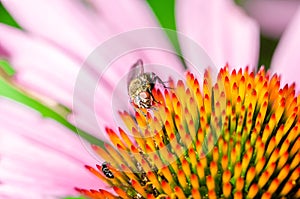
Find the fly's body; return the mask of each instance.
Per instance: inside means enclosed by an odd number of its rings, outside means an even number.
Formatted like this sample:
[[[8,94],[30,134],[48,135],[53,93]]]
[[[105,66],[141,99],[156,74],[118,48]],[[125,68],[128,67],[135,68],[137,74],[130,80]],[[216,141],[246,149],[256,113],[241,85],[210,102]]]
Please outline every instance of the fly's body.
[[[154,97],[152,93],[153,88],[154,88],[157,81],[163,85],[166,88],[163,81],[154,73],[152,72],[146,72],[145,74],[144,70],[143,63],[141,59],[140,59],[131,67],[127,82],[128,88],[128,94],[130,98],[130,100],[136,108],[141,108],[150,109],[155,101],[156,102],[157,102]]]

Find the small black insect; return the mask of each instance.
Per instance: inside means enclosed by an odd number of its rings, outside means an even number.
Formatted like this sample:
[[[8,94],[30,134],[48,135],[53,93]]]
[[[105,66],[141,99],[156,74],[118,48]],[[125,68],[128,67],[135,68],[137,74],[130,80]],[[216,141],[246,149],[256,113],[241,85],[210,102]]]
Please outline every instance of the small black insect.
[[[108,164],[109,163],[106,162],[102,163],[102,171],[104,175],[108,178],[114,178],[114,176],[112,172],[111,172],[107,166]]]

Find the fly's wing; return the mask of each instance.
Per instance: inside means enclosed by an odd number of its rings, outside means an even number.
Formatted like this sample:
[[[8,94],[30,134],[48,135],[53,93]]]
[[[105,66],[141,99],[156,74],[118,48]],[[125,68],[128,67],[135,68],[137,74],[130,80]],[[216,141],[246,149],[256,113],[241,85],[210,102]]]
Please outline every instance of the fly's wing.
[[[140,75],[144,73],[143,61],[140,58],[135,64],[134,63],[130,69],[127,79],[127,87],[129,91],[129,86],[131,81]]]

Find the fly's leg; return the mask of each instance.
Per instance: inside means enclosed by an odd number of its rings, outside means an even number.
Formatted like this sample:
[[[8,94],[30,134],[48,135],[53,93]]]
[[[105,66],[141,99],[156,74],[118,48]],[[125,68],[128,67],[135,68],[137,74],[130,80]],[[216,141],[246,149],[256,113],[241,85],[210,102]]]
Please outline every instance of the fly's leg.
[[[135,111],[141,114],[145,117],[146,125],[147,125],[146,129],[151,129],[151,127],[149,123],[147,118],[147,114],[143,112],[140,108],[136,108],[135,106],[134,110],[135,108]],[[151,109],[153,108],[155,107],[151,107]],[[147,111],[148,113],[148,108]]]
[[[134,108],[136,112],[140,113],[141,114],[146,118],[147,115],[139,108]]]
[[[154,82],[158,81],[161,85],[164,85],[162,86],[166,89],[172,89],[174,88],[168,87],[164,84],[168,82],[161,81],[163,80],[158,76],[153,73],[154,76],[153,81]]]
[[[148,92],[152,98],[154,102],[159,103],[159,104],[161,103],[157,101],[153,95],[151,90],[148,89]]]
[[[145,117],[146,117],[146,114],[141,110],[139,110],[141,109],[133,105],[134,103],[132,99],[130,99],[129,102],[132,106],[135,112],[137,112],[141,114]]]

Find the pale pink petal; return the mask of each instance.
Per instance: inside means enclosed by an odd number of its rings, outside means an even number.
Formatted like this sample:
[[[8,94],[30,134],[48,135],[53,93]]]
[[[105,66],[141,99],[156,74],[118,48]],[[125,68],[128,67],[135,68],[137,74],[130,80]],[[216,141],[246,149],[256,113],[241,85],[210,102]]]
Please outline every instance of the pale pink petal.
[[[148,27],[160,27],[156,20],[154,15],[146,1],[134,0],[129,1],[117,0],[108,1],[104,0],[92,0],[91,3],[96,7],[99,20],[104,21],[108,24],[111,29],[113,34],[116,34],[125,31],[127,31],[139,28]]]
[[[0,198],[7,199],[21,199],[19,198],[26,199],[42,199],[40,198],[47,199],[57,199],[57,196],[50,196],[46,194],[42,193],[40,193],[40,190],[36,190],[32,191],[33,190],[27,191],[29,190],[25,187],[17,187],[12,184],[5,184],[1,186],[0,187]],[[24,194],[25,193],[27,194]]]
[[[103,128],[106,126],[114,126],[113,111],[111,102],[114,85],[119,82],[119,79],[128,72],[133,63],[139,58],[143,58],[146,63],[158,63],[162,65],[168,66],[178,71],[182,70],[181,64],[175,56],[162,50],[142,50],[135,52],[123,55],[121,58],[116,57],[117,61],[108,68],[99,86],[98,80],[101,74],[96,66],[101,66],[101,60],[105,59],[105,55],[101,54],[91,65],[94,65],[94,69],[88,68],[82,72],[81,64],[75,61],[65,54],[60,50],[41,39],[29,35],[21,31],[4,25],[0,25],[1,42],[0,48],[5,50],[8,54],[7,58],[18,73],[14,76],[15,81],[27,90],[38,94],[38,98],[42,95],[47,97],[47,102],[57,102],[71,108],[73,112],[72,122],[82,129],[102,139],[105,139]],[[162,44],[165,43],[163,46],[170,49],[171,47],[166,37],[154,38]],[[79,95],[73,94],[77,87],[81,89]],[[78,83],[78,78],[84,75],[84,80]],[[128,99],[127,94],[123,98],[127,103]],[[92,96],[86,94],[87,91],[91,91]],[[86,118],[92,118],[95,120],[90,120]]]
[[[158,47],[171,50],[172,48],[166,37],[161,34],[156,37],[151,37],[159,44],[156,49],[142,49],[131,53],[125,50],[122,57],[116,56],[116,60],[105,72],[105,76],[101,76],[101,72],[97,67],[108,57],[109,52],[106,51],[107,54],[102,54],[90,63],[92,67],[88,67],[82,72],[81,64],[77,61],[71,58],[62,51],[51,45],[43,40],[27,34],[23,32],[4,25],[0,25],[1,48],[8,52],[8,59],[17,72],[14,78],[21,85],[28,90],[37,93],[73,109],[75,119],[71,120],[81,128],[98,137],[103,139],[103,129],[105,125],[114,124],[111,102],[115,84],[127,73],[132,65],[137,59],[142,58],[146,64],[154,63],[169,67],[182,74],[183,67],[176,56],[170,52],[166,52]],[[92,116],[94,119],[96,115],[99,120],[101,126],[91,120],[86,119]],[[83,73],[85,81],[78,83],[77,81]],[[80,94],[74,93],[79,84],[81,87]],[[128,99],[127,94],[123,98],[127,103]],[[97,82],[100,77],[105,81],[103,82]],[[122,42],[115,47],[121,48]],[[88,90],[93,95],[87,95]]]
[[[14,77],[15,82],[38,97],[46,96],[41,99],[46,99],[47,104],[52,105],[59,103],[71,109],[73,106],[74,96],[73,94],[81,64],[75,61],[65,54],[60,50],[41,39],[34,37],[15,29],[4,25],[0,25],[0,31],[1,39],[0,48],[5,50],[8,54],[7,58],[11,64],[17,71]],[[93,109],[87,110],[87,98],[83,92],[80,96],[76,96],[80,103],[81,111],[89,111],[90,114],[95,114]],[[82,86],[86,86],[93,81],[97,85],[97,75],[86,70],[86,80]],[[105,109],[109,108],[106,106],[102,106],[103,113],[100,114],[101,119],[109,121],[109,115],[106,115]],[[105,87],[101,92],[103,96],[101,99],[105,99],[109,88]],[[101,135],[98,127],[89,133]],[[86,131],[91,130],[92,125],[88,125],[84,127],[90,127]]]
[[[2,24],[0,27],[0,31],[1,39],[0,48],[5,50],[8,54],[7,60],[8,59],[17,72],[15,77],[17,82],[30,89],[69,107],[72,105],[72,95],[74,82],[76,81],[76,76],[80,68],[80,64],[67,56],[58,49],[52,46],[40,39],[29,35],[23,32]]]
[[[35,34],[40,35],[54,42],[64,49],[79,56],[82,60],[88,56],[94,48],[112,36],[123,32],[146,27],[160,27],[155,17],[147,3],[143,1],[135,0],[126,2],[117,0],[111,1],[94,1],[87,3],[91,5],[85,6],[81,1],[64,1],[56,0],[50,1],[26,0],[21,2],[13,1],[4,1],[5,7],[9,10],[18,22],[27,30]]]
[[[150,34],[150,36],[145,40],[145,34],[130,33],[131,40],[117,40],[109,51],[106,48],[104,53],[100,53],[93,63],[88,62],[87,70],[84,72],[85,80],[79,84],[83,89],[79,95],[74,95],[74,91],[78,85],[78,78],[81,74],[81,68],[80,63],[70,57],[63,51],[55,47],[42,39],[36,37],[3,25],[1,25],[0,30],[2,42],[1,47],[8,52],[8,59],[17,71],[15,78],[17,82],[26,88],[39,94],[44,95],[72,109],[74,113],[69,119],[81,128],[98,137],[103,138],[103,127],[108,124],[114,124],[113,115],[111,104],[111,96],[113,92],[114,85],[127,73],[134,62],[138,59],[143,59],[146,64],[154,63],[169,67],[178,72],[182,73],[183,68],[178,58],[174,55],[174,51],[167,37],[162,30],[155,31],[155,35],[151,37],[151,32],[147,30],[143,32]],[[107,69],[105,77],[103,78],[105,83],[100,82],[102,86],[100,90],[96,90],[97,83],[98,78],[102,75],[97,66],[107,65],[101,61],[110,58],[110,51],[119,50],[126,49],[113,57],[116,61]],[[95,118],[96,115],[98,119],[98,124],[93,120],[87,120],[88,117]],[[138,45],[140,41],[146,41],[148,46]],[[93,95],[86,95],[86,90],[91,90]],[[128,101],[127,94],[122,100]],[[152,49],[152,42],[156,48]],[[102,125],[98,125],[99,121]]]
[[[22,27],[30,32],[48,39],[64,49],[79,56],[82,61],[102,40],[110,35],[105,27],[101,27],[95,22],[96,20],[94,14],[79,1],[72,1],[68,0],[64,1],[58,0],[48,0],[44,1],[34,0],[8,0],[3,2],[4,5]]]
[[[274,37],[280,37],[289,23],[293,17],[297,10],[300,5],[300,1],[294,0],[252,0],[248,1],[245,1],[245,8],[248,14],[257,21],[260,25],[262,33],[269,36]]]
[[[272,59],[271,65],[271,69],[275,74],[275,72],[281,75],[283,83],[291,83],[296,82],[298,85],[298,89],[300,84],[299,75],[300,70],[299,66],[300,62],[300,58],[299,54],[300,50],[300,8],[299,8],[294,18],[284,33],[276,49]]]
[[[29,196],[34,196],[36,192],[48,197],[53,196],[63,196],[76,194],[74,186],[86,188],[97,188],[105,186],[99,180],[84,168],[85,163],[93,166],[98,163],[84,147],[81,141],[76,135],[52,120],[43,119],[39,114],[21,105],[1,97],[0,106],[0,158],[0,177],[1,181],[0,188],[2,194],[5,193],[9,195],[9,187],[13,185],[16,191],[22,191],[25,187],[28,192]]]
[[[245,67],[247,65],[253,69],[257,66],[259,43],[259,32],[258,25],[251,19],[238,7],[230,0],[213,0],[209,1],[205,0],[192,0],[187,3],[184,1],[177,1],[176,6],[176,18],[178,31],[186,35],[202,46],[211,58],[218,68],[222,67],[228,62],[230,66],[237,67]],[[185,54],[186,49],[183,49],[183,54]]]

